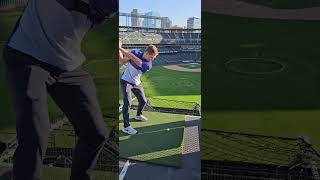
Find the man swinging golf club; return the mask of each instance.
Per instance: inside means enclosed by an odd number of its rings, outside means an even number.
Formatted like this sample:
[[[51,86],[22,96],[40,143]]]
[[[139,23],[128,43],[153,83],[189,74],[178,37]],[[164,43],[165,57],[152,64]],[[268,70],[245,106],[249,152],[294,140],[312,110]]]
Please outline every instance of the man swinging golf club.
[[[17,148],[14,153],[13,180],[40,180],[41,175],[42,163],[46,153],[50,126],[47,104],[48,93],[68,118],[75,130],[78,140],[72,157],[71,180],[89,180],[91,175],[87,172],[95,166],[98,156],[107,139],[108,135],[97,99],[95,86],[92,77],[80,67],[86,58],[81,51],[81,42],[87,32],[91,29],[101,24],[118,12],[118,0],[88,0],[84,2],[80,0],[29,0],[23,13],[16,24],[3,52],[6,78],[7,84],[12,95],[12,99],[16,116]]]
[[[119,41],[119,60],[120,64],[128,64],[124,72],[121,77],[120,82],[123,98],[123,108],[122,108],[124,124],[123,132],[129,134],[135,134],[138,132],[129,124],[129,117],[131,102],[132,101],[131,96],[132,91],[137,98],[139,103],[135,119],[138,121],[148,120],[142,114],[143,109],[147,102],[141,82],[140,78],[142,74],[148,72],[152,67],[152,63],[158,54],[158,49],[153,45],[147,46],[144,52],[136,50],[130,52],[122,47],[121,41]]]

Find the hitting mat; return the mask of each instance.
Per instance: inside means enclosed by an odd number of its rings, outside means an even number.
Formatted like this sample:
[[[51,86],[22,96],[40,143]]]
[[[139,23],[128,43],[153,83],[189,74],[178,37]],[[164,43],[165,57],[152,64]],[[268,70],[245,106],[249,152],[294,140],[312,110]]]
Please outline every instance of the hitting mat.
[[[138,122],[133,119],[136,114],[136,110],[131,110],[130,115],[130,122],[131,126],[135,128],[139,132],[134,135],[128,135],[120,131],[119,144],[120,157],[122,158],[153,163],[161,165],[177,167],[181,167],[182,163],[182,143],[185,124],[185,116],[183,115],[155,112],[146,111],[144,114],[148,119],[148,121]],[[119,128],[123,128],[123,121],[122,114],[119,115],[120,123]]]

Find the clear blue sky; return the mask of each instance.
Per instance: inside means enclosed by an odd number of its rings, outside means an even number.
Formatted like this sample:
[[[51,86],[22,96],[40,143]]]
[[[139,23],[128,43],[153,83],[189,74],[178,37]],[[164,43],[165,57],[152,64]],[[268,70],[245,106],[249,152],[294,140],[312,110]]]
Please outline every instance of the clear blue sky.
[[[145,13],[151,11],[156,11],[160,13],[160,16],[167,17],[168,17],[172,20],[172,24],[182,26],[182,27],[187,25],[187,18],[195,16],[200,17],[201,17],[201,0],[119,0],[119,11],[122,12],[130,13],[133,9],[138,9],[140,14],[141,13]],[[120,21],[123,21],[123,18],[120,18]]]

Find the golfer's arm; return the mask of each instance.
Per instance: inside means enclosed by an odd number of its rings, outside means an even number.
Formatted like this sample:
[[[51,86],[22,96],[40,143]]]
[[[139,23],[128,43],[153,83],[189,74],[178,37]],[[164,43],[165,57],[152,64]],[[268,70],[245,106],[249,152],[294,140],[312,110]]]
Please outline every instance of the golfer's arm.
[[[124,56],[122,52],[119,50],[119,62],[120,64],[124,64],[128,63],[128,62],[130,59],[128,57]]]
[[[121,47],[119,48],[120,50],[123,54],[125,56],[132,60],[134,63],[140,67],[142,67],[142,60],[137,57],[132,53]]]

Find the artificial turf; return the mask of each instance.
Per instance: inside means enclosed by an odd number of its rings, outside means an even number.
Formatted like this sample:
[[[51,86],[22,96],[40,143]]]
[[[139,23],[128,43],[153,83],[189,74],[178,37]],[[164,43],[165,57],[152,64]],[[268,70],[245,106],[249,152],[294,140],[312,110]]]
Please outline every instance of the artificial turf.
[[[183,147],[182,142],[185,123],[185,119],[184,115],[182,115],[145,111],[144,114],[149,119],[144,122],[137,122],[132,119],[131,126],[135,128],[139,132],[135,135],[127,135],[121,132],[120,134],[119,143],[120,157],[124,158],[152,163],[169,166],[180,167],[182,164],[182,149]],[[122,115],[120,115],[120,123],[119,128],[123,128],[123,124]],[[136,112],[132,110],[129,117],[133,118]]]

